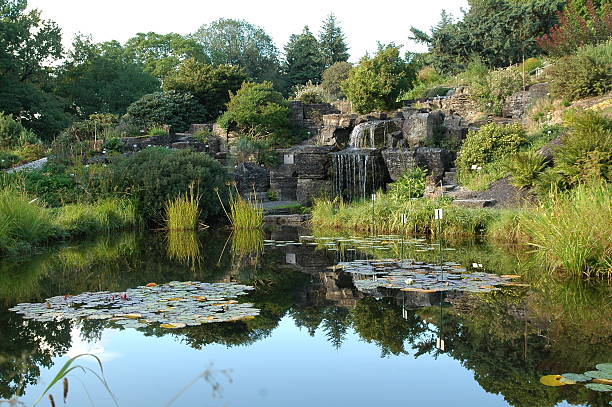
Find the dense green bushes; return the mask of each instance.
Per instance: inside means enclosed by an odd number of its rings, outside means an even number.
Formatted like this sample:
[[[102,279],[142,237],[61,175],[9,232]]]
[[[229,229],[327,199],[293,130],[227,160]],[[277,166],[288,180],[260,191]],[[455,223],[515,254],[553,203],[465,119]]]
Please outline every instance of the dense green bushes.
[[[391,184],[389,186],[389,195],[396,199],[421,198],[424,194],[426,185],[426,178],[427,172],[417,167],[406,171],[401,177]]]
[[[526,134],[520,125],[501,125],[494,123],[490,123],[480,128],[477,132],[471,131],[464,142],[456,162],[459,178],[460,180],[468,177],[470,172],[477,170],[487,164],[517,152],[520,146],[527,142]]]
[[[569,101],[571,101],[590,96],[601,95],[612,90],[612,40],[596,46],[586,46],[579,48],[576,54],[564,57],[557,61],[552,68],[549,74],[550,85],[553,96]]]
[[[386,46],[381,46],[374,57],[363,56],[358,65],[350,71],[348,79],[341,84],[342,89],[352,104],[354,110],[360,113],[365,113],[373,111],[383,111],[398,107],[398,97],[410,88],[415,78],[415,73],[412,66],[400,57],[399,47],[391,44]]]
[[[350,73],[353,68],[353,64],[346,62],[336,62],[323,72],[321,86],[332,100],[343,99],[347,97],[341,88],[341,83],[348,78]]]
[[[123,120],[144,129],[161,124],[169,125],[173,131],[178,132],[186,131],[192,123],[204,123],[207,117],[207,113],[204,108],[197,100],[194,96],[188,93],[181,93],[173,91],[159,92],[146,95],[129,106]]]
[[[227,171],[221,164],[207,155],[187,150],[174,151],[163,148],[149,148],[127,157],[117,157],[107,169],[96,174],[91,181],[92,187],[99,189],[101,193],[124,194],[131,197],[135,200],[139,213],[146,219],[161,223],[163,219],[165,202],[187,192],[192,184],[200,198],[200,206],[202,219],[217,215],[221,208],[215,191],[217,187],[222,193],[227,190],[226,185],[229,179]]]
[[[259,83],[245,82],[236,94],[232,95],[227,106],[227,111],[219,118],[218,123],[222,128],[235,131],[251,137],[269,139],[279,143],[290,140],[289,110],[287,101],[280,93],[275,90],[270,82]]]

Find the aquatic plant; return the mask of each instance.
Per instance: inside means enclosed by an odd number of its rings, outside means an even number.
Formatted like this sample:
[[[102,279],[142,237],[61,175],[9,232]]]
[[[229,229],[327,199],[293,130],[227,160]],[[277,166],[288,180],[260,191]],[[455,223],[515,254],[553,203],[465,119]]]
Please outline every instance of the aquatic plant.
[[[53,221],[60,232],[62,236],[68,237],[131,227],[137,226],[140,222],[140,217],[137,213],[136,207],[131,200],[120,198],[107,198],[91,204],[77,203],[63,206],[54,211]]]
[[[200,264],[202,260],[201,249],[201,245],[197,233],[191,230],[168,230],[167,237],[167,252],[169,257],[176,260],[181,263],[189,265],[193,269]]]
[[[221,197],[217,189],[218,196],[222,206],[223,210],[228,218],[233,229],[258,229],[263,226],[264,218],[264,214],[262,206],[257,201],[254,196],[254,193],[246,199],[242,197],[234,185],[235,193],[230,190],[229,199],[229,212],[226,208]]]
[[[197,227],[200,214],[200,197],[194,191],[195,185],[193,182],[187,192],[167,201],[165,207],[165,217],[166,229],[171,230],[195,230]]]

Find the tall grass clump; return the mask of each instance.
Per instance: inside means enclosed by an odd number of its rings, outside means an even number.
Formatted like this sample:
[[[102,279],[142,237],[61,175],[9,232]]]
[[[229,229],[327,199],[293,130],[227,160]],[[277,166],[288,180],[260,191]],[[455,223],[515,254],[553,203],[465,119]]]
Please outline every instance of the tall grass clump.
[[[140,219],[135,206],[131,200],[118,198],[107,198],[91,204],[79,203],[67,205],[57,209],[54,213],[53,221],[63,237],[68,237],[89,234],[138,226]]]
[[[37,199],[13,188],[6,188],[0,191],[0,253],[10,253],[18,251],[21,249],[26,249],[35,244],[43,242],[53,237],[56,232],[50,215],[47,209],[39,203]]]
[[[200,198],[194,191],[194,187],[193,183],[190,187],[189,191],[177,197],[166,202],[165,208],[166,218],[165,216],[166,229],[171,230],[194,230],[197,228],[200,215]]]
[[[339,199],[330,200],[326,199],[315,200],[312,211],[312,224],[317,227],[372,233],[402,233],[418,236],[436,236],[438,232],[438,224],[434,217],[435,209],[445,209],[445,214],[442,223],[442,233],[444,237],[472,237],[483,234],[491,222],[497,218],[498,214],[494,211],[487,209],[474,209],[454,206],[449,199],[432,200],[423,198],[419,199],[400,200],[379,191],[375,202],[367,201],[357,201],[349,204]],[[406,215],[406,223],[402,223],[402,215]]]
[[[223,204],[223,209],[227,216],[233,229],[257,229],[262,227],[264,222],[264,214],[263,207],[258,203],[254,197],[250,197],[246,199],[241,196],[237,191],[234,193],[230,193],[229,200],[229,210],[227,210]],[[222,202],[220,195],[218,199]]]
[[[527,234],[530,244],[536,248],[535,254],[551,272],[564,272],[575,277],[612,277],[612,240],[609,235],[612,228],[612,189],[608,183],[582,184],[573,190],[554,196],[547,202],[533,211],[525,211],[519,221],[523,231]]]

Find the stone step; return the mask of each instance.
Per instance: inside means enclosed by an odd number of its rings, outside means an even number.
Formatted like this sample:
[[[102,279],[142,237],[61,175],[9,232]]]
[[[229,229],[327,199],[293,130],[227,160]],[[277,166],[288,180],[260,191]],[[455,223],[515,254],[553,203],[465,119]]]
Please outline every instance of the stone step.
[[[495,205],[497,201],[493,199],[457,199],[452,202],[454,205],[466,207],[471,208],[480,208],[491,207]]]
[[[264,222],[269,224],[286,225],[299,225],[309,220],[312,217],[308,214],[291,214],[287,215],[268,215],[264,216]]]
[[[445,184],[441,186],[444,192],[455,190],[456,186],[455,184]]]

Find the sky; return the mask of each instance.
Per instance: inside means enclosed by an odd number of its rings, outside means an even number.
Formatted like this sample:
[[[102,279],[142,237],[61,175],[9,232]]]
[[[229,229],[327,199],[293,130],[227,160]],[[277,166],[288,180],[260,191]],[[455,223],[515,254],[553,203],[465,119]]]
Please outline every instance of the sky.
[[[377,42],[404,44],[404,51],[422,52],[426,48],[408,41],[410,27],[414,26],[425,30],[437,23],[443,9],[457,17],[461,16],[461,8],[467,8],[467,0],[381,0],[367,3],[354,0],[307,0],[303,1],[255,0],[113,0],[98,1],[84,0],[28,0],[29,8],[36,8],[42,11],[43,18],[54,20],[62,28],[64,45],[69,46],[75,33],[91,34],[96,41],[118,40],[122,43],[139,32],[153,31],[162,34],[173,32],[188,34],[197,30],[200,26],[221,18],[244,19],[265,29],[281,51],[292,33],[300,33],[306,24],[315,33],[319,32],[321,22],[331,11],[335,14],[341,25],[349,43],[352,63],[368,52],[376,51]]]

